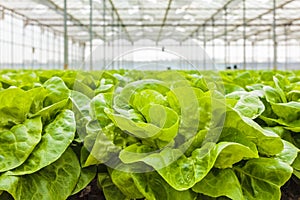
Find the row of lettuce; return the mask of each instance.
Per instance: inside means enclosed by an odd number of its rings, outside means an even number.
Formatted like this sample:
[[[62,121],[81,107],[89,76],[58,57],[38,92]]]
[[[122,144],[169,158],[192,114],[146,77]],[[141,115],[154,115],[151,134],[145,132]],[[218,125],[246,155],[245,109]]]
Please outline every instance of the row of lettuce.
[[[213,199],[218,198],[239,200],[244,199],[280,199],[281,195],[280,189],[291,177],[300,178],[300,72],[248,71],[201,72],[193,71],[102,71],[92,72],[70,71],[26,71],[2,70],[0,76],[0,199],[28,199],[63,200],[83,190],[92,180],[96,179],[107,200],[145,199],[150,200]]]

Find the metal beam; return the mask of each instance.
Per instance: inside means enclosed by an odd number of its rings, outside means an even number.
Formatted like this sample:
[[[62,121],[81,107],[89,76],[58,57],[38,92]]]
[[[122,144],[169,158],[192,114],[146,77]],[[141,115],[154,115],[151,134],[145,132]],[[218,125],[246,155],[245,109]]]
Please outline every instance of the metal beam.
[[[296,0],[290,0],[288,1],[287,1],[271,9],[270,9],[267,11],[261,14],[260,14],[257,16],[248,20],[246,20],[247,27],[248,26],[250,26],[247,24],[253,21],[262,17],[263,16],[273,12],[276,8],[277,9],[281,8],[290,3]],[[233,32],[239,27],[243,25],[244,24],[241,24],[237,25],[233,28],[230,30],[229,31],[229,32]],[[218,38],[224,35],[224,31],[223,33],[216,35],[214,36],[216,37],[209,39],[212,40]]]
[[[165,13],[164,16],[162,23],[160,27],[160,30],[158,36],[156,40],[156,42],[157,44],[160,39],[163,29],[163,28],[165,25],[165,23],[167,19],[168,13],[171,7],[172,0],[169,0],[168,3],[168,5]]]
[[[249,41],[258,42],[268,39],[270,39],[269,36],[261,37],[263,36],[259,37],[259,34],[267,32],[269,32],[273,29],[271,28],[266,28],[268,29],[261,30],[254,33],[253,33],[246,35],[246,38],[248,38],[252,36],[258,36],[257,38],[253,40],[249,40]],[[288,35],[289,35],[289,40],[294,39],[300,39],[300,34],[298,35],[290,35],[293,33],[298,33],[300,32],[300,28],[299,30],[291,31],[290,31]],[[240,39],[242,38],[234,38],[228,41],[229,42],[235,42]],[[277,38],[277,42],[280,42],[284,40],[284,38]],[[277,36],[282,36],[285,34],[277,32]]]
[[[36,18],[40,20],[47,21],[53,21],[60,20],[63,18],[61,17],[57,17],[55,18],[50,16],[49,18],[44,18],[48,16],[42,15],[35,15]],[[140,17],[131,17],[125,16],[127,17],[121,18],[130,21],[142,21],[143,23],[147,23],[147,20],[144,20]],[[169,22],[178,22],[178,20],[182,20],[182,17],[180,16],[175,16],[173,17],[168,19]],[[163,16],[157,16],[155,19],[155,21],[162,21],[164,19]],[[89,21],[89,17],[82,17],[84,18],[80,18],[80,22]],[[94,16],[94,20],[102,20],[102,17],[100,16]],[[200,20],[203,21],[207,18],[196,18],[196,20]],[[123,26],[125,26],[125,23],[123,23]],[[116,19],[115,21],[117,21]]]
[[[35,15],[35,19],[43,21],[58,21],[62,20],[63,16],[57,16],[57,17],[41,15]],[[147,25],[150,21],[142,19],[139,17],[127,17],[129,16],[121,18],[124,20],[127,20],[132,22],[135,21],[140,21]],[[166,24],[171,24],[171,22],[178,22],[180,19],[182,22],[182,16],[169,16]],[[197,24],[198,27],[199,25],[199,30],[203,26],[206,19],[206,18],[197,17],[196,19],[195,17],[195,21],[197,21],[197,23],[191,23],[193,24]],[[94,15],[93,20],[96,21],[102,22],[102,19],[104,19],[100,16],[95,16]],[[84,17],[80,18],[81,23],[85,24],[84,23],[84,22],[89,21],[89,17]],[[155,16],[155,21],[161,21],[163,20],[163,16],[157,16],[156,18]],[[277,20],[279,20],[283,21],[285,20],[289,20],[292,18],[281,18]],[[124,26],[126,26],[126,23],[124,23]],[[234,24],[238,24],[240,23],[236,23]],[[188,19],[187,22],[189,22]],[[171,25],[174,26],[174,24]],[[47,17],[49,18],[44,18]],[[291,15],[290,17],[292,17]],[[248,12],[248,9],[247,10]]]
[[[224,4],[221,8],[217,9],[218,10],[214,13],[208,18],[207,18],[203,24],[205,25],[212,20],[227,7],[229,7],[227,6],[233,2],[233,1],[237,1],[235,0],[230,0]],[[180,42],[182,42],[186,40],[190,37],[202,27],[200,26],[193,31],[185,38]]]
[[[143,25],[133,23],[127,24],[126,24],[123,26],[130,27],[161,27],[162,24],[155,23],[149,24],[141,24]],[[202,29],[205,25],[206,29],[208,27],[212,27],[212,25],[211,24],[207,25],[196,23],[190,24],[192,23],[181,23],[180,26],[183,27],[196,27],[200,26]],[[272,23],[266,23],[264,24],[251,24],[245,25],[248,27],[261,27],[272,26]],[[54,23],[56,24],[49,24],[48,22],[47,26],[50,27],[62,27],[63,25],[64,24],[60,24]],[[292,24],[289,22],[285,22],[287,23],[282,23],[275,25],[278,27],[282,27]],[[84,25],[72,24],[67,25],[70,27],[76,27],[89,26],[88,24]],[[243,23],[239,24],[234,24],[230,23],[232,24],[227,24],[227,27],[230,27],[243,26]],[[94,22],[93,27],[103,27],[103,23],[95,23]],[[107,24],[106,27],[118,27],[118,24]],[[165,23],[164,27],[172,27],[173,29],[174,25],[173,24]],[[215,24],[214,27],[225,27],[225,24]],[[300,24],[293,24],[292,26],[298,27]],[[297,19],[293,19],[293,21],[299,21],[298,17]],[[29,25],[32,25],[32,23],[29,23]],[[220,37],[224,35],[223,33]],[[94,18],[93,21],[95,21]]]
[[[15,13],[15,14],[27,19],[27,21],[31,21],[36,23],[32,24],[34,23],[28,23],[25,25],[38,25],[42,27],[46,27],[50,29],[54,32],[61,34],[63,34],[63,32],[61,31],[56,30],[51,27],[51,25],[42,23],[38,20],[27,17],[27,16],[20,13],[12,9],[6,7],[2,5],[0,5],[0,7],[1,7],[5,10],[7,10],[11,12]]]
[[[300,28],[299,30],[287,31],[289,38],[288,36],[288,40],[294,39],[299,40],[300,40],[300,35],[295,36],[290,34],[295,33],[299,33],[300,32]],[[283,39],[277,39],[277,42],[281,42],[285,40],[285,38],[281,38]]]
[[[271,28],[267,28],[267,29],[260,30],[253,33],[247,34],[245,35],[246,39],[247,39],[252,36],[256,36],[260,34],[261,33],[268,32],[272,29]],[[240,39],[240,37],[238,38],[233,38],[229,41],[231,42],[234,42]]]
[[[294,27],[299,27],[299,30],[291,31],[287,32],[289,33],[293,33],[300,32],[300,24],[292,24],[293,22],[298,21],[300,20],[300,18],[296,18],[294,19],[293,19],[283,24],[276,24],[276,27],[287,27],[285,26]],[[272,27],[273,24],[270,24],[268,28],[254,32],[255,33],[246,34],[246,38],[248,39],[250,37],[254,35],[258,35],[262,33],[271,31]],[[269,38],[264,38],[257,40],[257,39],[254,41],[261,41]],[[231,41],[235,41],[241,38],[239,37],[240,38],[235,38],[231,39]],[[279,35],[283,35],[286,33],[279,34],[279,32],[277,32],[278,37]],[[252,26],[251,24],[250,26]],[[249,25],[248,26],[249,28]]]
[[[300,36],[290,36],[288,39],[288,41],[293,40],[299,40],[300,42]],[[280,42],[282,42],[286,39],[284,38],[280,39],[277,39],[278,44]],[[291,46],[290,43],[289,46]],[[280,44],[279,46],[281,46]]]
[[[43,2],[41,3],[47,6],[51,9],[55,11],[59,14],[65,15],[62,13],[64,13],[64,9],[60,7],[55,3],[51,0],[44,0],[44,4]],[[67,15],[68,19],[81,27],[82,27],[86,30],[84,31],[89,31],[89,27],[81,22],[81,21],[77,19],[72,15],[69,13],[67,13]],[[103,40],[105,40],[106,39],[102,37],[102,36],[95,32],[93,32],[94,36]]]
[[[147,7],[143,8],[143,11],[165,11],[165,8],[157,7]],[[193,8],[191,7],[187,10],[196,11],[200,11],[198,10],[204,11],[208,11],[206,10],[214,11],[218,9],[214,8]],[[14,7],[14,10],[27,11],[31,11],[33,10],[33,7]],[[75,11],[82,10],[82,7],[71,7],[69,6],[68,10],[73,10]],[[118,8],[118,11],[127,11],[130,9],[132,9],[132,7],[124,7],[122,8]],[[261,8],[257,7],[259,8],[247,8],[247,10],[256,10],[254,11],[261,10],[268,10],[265,8]],[[284,8],[287,10],[294,10],[298,11],[300,8],[300,7],[292,7],[294,8],[288,7],[290,8]],[[242,12],[242,8],[232,8],[230,9],[235,11],[237,10],[241,10]],[[174,10],[179,9],[182,7],[173,7],[170,9]],[[34,8],[36,10],[44,10],[44,8]]]
[[[114,11],[116,15],[119,22],[120,22],[121,26],[125,32],[127,36],[129,41],[133,44],[134,41],[132,39],[127,29],[126,28],[126,27],[123,22],[123,21],[120,16],[112,0],[109,0],[110,4],[111,4],[112,8]]]

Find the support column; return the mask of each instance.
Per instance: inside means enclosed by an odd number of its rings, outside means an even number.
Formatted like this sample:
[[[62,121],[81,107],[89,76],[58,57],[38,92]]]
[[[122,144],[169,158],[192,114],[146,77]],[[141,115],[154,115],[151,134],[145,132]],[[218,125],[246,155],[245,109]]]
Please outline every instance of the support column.
[[[106,40],[105,42],[106,38],[106,21],[105,17],[106,13],[106,0],[103,0],[103,12],[102,10],[103,14],[103,39],[104,37],[103,46],[103,66],[101,66],[102,69],[106,68]]]
[[[89,33],[90,39],[89,37],[90,44],[89,49],[90,47],[89,51],[90,49],[90,64],[89,69],[92,70],[93,70],[93,51],[92,53],[93,45],[93,34],[92,30],[93,22],[93,5],[92,0],[89,1],[90,5],[90,15],[89,22],[90,20],[89,29]]]
[[[14,63],[15,63],[14,58],[14,26],[13,21],[14,17],[12,12],[10,13],[11,17],[11,25],[10,23],[11,29],[11,65],[13,66],[10,66],[14,69],[15,68]]]
[[[271,58],[271,54],[270,56],[271,52],[270,49],[272,44],[271,43],[271,31],[270,29],[268,36],[268,52],[267,50],[268,58],[268,70],[272,69],[271,68],[271,61],[272,63]]]
[[[85,55],[86,43],[83,43],[82,46],[82,50],[81,55],[82,61],[81,59],[83,65],[85,62]]]
[[[52,69],[55,69],[55,61],[56,47],[55,49],[56,45],[55,46],[56,39],[56,35],[57,34],[53,33],[52,42],[52,52],[53,50],[52,59],[53,63],[52,64]]]
[[[25,36],[26,38],[25,30],[26,26],[25,25],[25,19],[23,19],[22,34],[22,66],[23,70],[25,67]]]
[[[206,62],[207,64],[206,55],[207,57],[206,48],[206,44],[207,46],[206,41],[207,43],[206,38],[206,28],[204,24],[203,31],[203,39],[204,45],[203,60],[203,66],[205,71],[206,69]]]
[[[69,41],[69,63],[68,68],[71,69],[74,67],[74,62],[73,61],[74,57],[73,50],[74,46],[73,48],[74,45],[72,39]]]
[[[31,62],[32,64],[31,69],[34,69],[34,63],[35,65],[34,57],[35,53],[34,40],[34,27],[32,24],[31,29],[31,38],[32,36],[31,40],[31,44],[32,56],[31,60],[32,58]]]
[[[277,49],[278,44],[277,41],[276,24],[276,0],[273,0],[273,69],[276,70],[277,70],[278,61],[276,60],[278,60]]]
[[[121,36],[119,32],[118,37],[118,45],[117,43],[118,47],[118,52],[117,50],[118,54],[117,56],[119,56],[123,53],[123,49],[121,49]],[[120,33],[121,27],[122,29],[120,21],[118,19],[118,30]],[[120,69],[120,61],[117,61],[118,65],[117,63],[117,69]]]
[[[212,52],[213,50],[212,54],[213,56],[212,60],[215,65],[215,40],[214,36],[215,38],[214,32],[215,24],[214,23],[214,19],[212,19]]]
[[[54,61],[55,59],[54,65],[55,63],[55,69],[60,69],[59,58],[60,60],[59,55],[59,50],[60,42],[59,44],[60,39],[59,41],[60,35],[58,34],[56,34],[55,43],[55,51],[56,49],[55,54]]]
[[[42,68],[43,53],[43,38],[44,32],[43,27],[40,27],[40,30],[41,32],[39,36],[39,51],[40,49],[39,54],[39,67]]]
[[[288,33],[287,26],[284,26],[285,38],[285,64],[284,69],[287,70],[288,69],[287,64],[288,66],[288,43],[287,45],[288,41]]]
[[[46,45],[47,59],[47,69],[51,69],[49,68],[50,58],[50,51],[49,38],[50,38],[49,33],[50,35],[49,29],[47,29],[47,39],[46,37],[47,41],[46,43],[47,47]]]
[[[228,15],[227,11],[227,7],[224,8],[224,12],[225,20],[224,18],[225,24],[225,28],[224,26],[225,32],[224,30],[225,34],[224,49],[224,59],[225,67],[226,69],[228,65],[227,54],[228,53],[227,50],[228,41],[227,34],[228,36],[227,31],[227,13]]]
[[[64,70],[67,70],[68,68],[68,37],[67,22],[67,0],[64,0]]]
[[[230,60],[231,56],[231,51],[230,53],[231,49],[230,47],[231,47],[230,41],[227,41],[226,46],[227,56],[226,61],[227,59],[227,64],[231,66],[232,62],[231,64],[231,58]],[[233,69],[233,66],[232,67]]]
[[[253,40],[251,44],[252,48],[252,65],[251,69],[254,69],[254,61],[255,63],[254,58],[254,52],[255,54],[254,47],[255,43]],[[257,71],[257,68],[256,69]]]
[[[59,37],[58,40],[58,69],[62,68],[61,67],[62,61],[61,57],[62,58],[61,56],[62,54],[61,50],[62,44],[62,37]]]
[[[114,48],[115,44],[114,37],[114,26],[112,26],[111,29],[112,34],[111,39],[111,61],[115,60],[114,59]],[[112,20],[112,24],[115,24],[114,12],[113,7],[111,11],[112,15],[111,13]],[[112,62],[112,69],[115,69],[114,62]]]
[[[245,71],[247,67],[246,64],[247,66],[246,57],[246,0],[243,0],[243,68]]]
[[[3,44],[2,39],[4,35],[4,33],[3,29],[0,29],[0,70],[3,66],[4,60],[2,60],[3,52],[2,54],[3,48],[4,44],[3,46],[2,42]],[[4,18],[4,10],[0,5],[0,20],[3,20]],[[24,62],[24,58],[23,56],[23,60]]]

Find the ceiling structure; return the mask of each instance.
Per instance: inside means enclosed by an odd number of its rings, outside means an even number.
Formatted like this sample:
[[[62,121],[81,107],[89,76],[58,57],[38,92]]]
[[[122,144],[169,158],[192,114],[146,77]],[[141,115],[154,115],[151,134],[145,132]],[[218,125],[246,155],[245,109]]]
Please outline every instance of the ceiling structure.
[[[237,41],[242,39],[252,42],[261,41],[267,39],[272,39],[275,35],[277,41],[283,41],[291,39],[300,39],[300,0],[67,0],[66,15],[67,20],[68,34],[73,40],[84,42],[88,41],[92,38],[106,41],[111,41],[117,39],[125,39],[132,43],[142,39],[149,39],[157,43],[165,39],[174,39],[175,41],[182,42],[192,38],[207,42],[216,39],[220,39],[228,43]],[[35,24],[48,27],[57,32],[64,33],[64,0],[1,0],[0,8],[7,9],[26,17],[28,19],[27,24]]]

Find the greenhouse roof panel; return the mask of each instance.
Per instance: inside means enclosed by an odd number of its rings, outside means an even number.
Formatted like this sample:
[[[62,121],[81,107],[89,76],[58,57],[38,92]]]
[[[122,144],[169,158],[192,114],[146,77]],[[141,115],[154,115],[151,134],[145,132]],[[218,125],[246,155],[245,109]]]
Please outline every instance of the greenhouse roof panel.
[[[67,0],[67,15],[69,31],[68,34],[74,38],[84,42],[90,39],[91,34],[94,39],[99,39],[107,41],[123,38],[127,40],[131,43],[143,39],[148,39],[155,42],[159,42],[167,38],[182,42],[191,38],[195,38],[208,41],[216,39],[222,39],[226,41],[234,41],[242,39],[267,39],[275,24],[277,34],[280,40],[282,36],[288,32],[288,38],[292,38],[299,39],[300,11],[300,2],[296,0],[276,0],[276,5],[273,5],[273,1],[265,0],[253,0],[249,1],[237,0],[168,0],[164,1],[154,0],[71,0]],[[19,14],[27,18],[28,24],[35,24],[48,27],[60,33],[64,32],[64,0],[2,0],[0,4],[3,8]],[[90,11],[92,11],[92,21],[90,21]],[[244,25],[245,25],[246,34],[244,34]],[[276,20],[274,24],[274,13]],[[273,12],[275,7],[277,12]],[[92,24],[92,30],[89,29]]]

